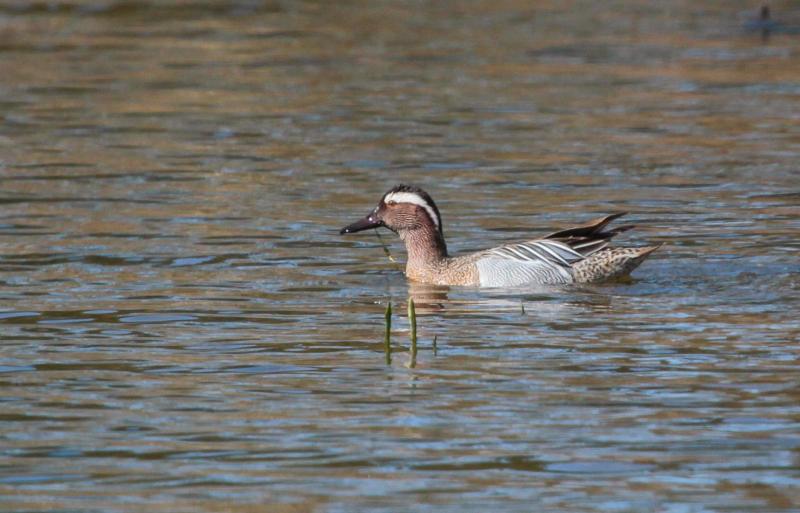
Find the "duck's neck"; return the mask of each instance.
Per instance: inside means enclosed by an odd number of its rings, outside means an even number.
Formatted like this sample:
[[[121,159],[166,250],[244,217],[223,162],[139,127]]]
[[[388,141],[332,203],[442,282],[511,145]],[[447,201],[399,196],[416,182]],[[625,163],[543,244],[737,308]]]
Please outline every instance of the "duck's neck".
[[[439,230],[432,226],[424,226],[411,230],[405,230],[398,233],[406,246],[408,261],[407,259],[406,274],[410,276],[421,270],[428,269],[441,263],[448,257],[446,245],[443,237]]]

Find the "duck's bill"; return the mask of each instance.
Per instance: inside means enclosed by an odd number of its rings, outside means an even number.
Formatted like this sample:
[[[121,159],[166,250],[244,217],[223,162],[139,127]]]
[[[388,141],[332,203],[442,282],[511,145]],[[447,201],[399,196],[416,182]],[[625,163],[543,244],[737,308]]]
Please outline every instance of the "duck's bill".
[[[382,226],[384,224],[379,220],[375,219],[374,213],[370,213],[370,214],[363,218],[347,226],[340,230],[340,234],[346,234],[353,233],[365,230]]]

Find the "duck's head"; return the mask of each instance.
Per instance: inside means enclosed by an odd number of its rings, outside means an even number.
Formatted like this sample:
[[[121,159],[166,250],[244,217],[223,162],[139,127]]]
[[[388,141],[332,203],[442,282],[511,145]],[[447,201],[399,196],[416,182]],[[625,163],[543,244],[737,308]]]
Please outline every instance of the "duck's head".
[[[401,184],[394,187],[384,194],[376,207],[365,217],[343,228],[339,234],[353,233],[372,228],[385,227],[399,234],[404,238],[407,233],[419,230],[424,230],[436,234],[443,239],[443,233],[441,219],[437,206],[429,195],[419,187]]]

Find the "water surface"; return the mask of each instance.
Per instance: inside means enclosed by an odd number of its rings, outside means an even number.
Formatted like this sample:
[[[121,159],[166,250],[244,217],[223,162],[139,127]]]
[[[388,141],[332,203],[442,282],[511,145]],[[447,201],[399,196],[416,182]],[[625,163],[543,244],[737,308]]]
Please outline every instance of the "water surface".
[[[746,3],[554,2],[276,2],[108,2],[5,3],[0,9],[0,439],[0,508],[4,511],[207,512],[498,511],[642,512],[795,511],[800,503],[800,390],[798,386],[800,177],[800,38],[776,32],[768,41],[741,28]],[[666,244],[626,282],[556,289],[483,291],[409,285],[371,232],[340,238],[338,229],[369,211],[385,190],[400,181],[422,184],[438,202],[451,251],[458,253],[531,237],[619,210],[640,227],[619,241],[631,245]],[[409,368],[406,298],[418,303],[420,349],[415,368]],[[389,301],[395,306],[393,363],[384,365],[382,312]],[[388,231],[382,239],[401,262],[404,250]],[[773,16],[793,17],[786,2],[773,4]]]

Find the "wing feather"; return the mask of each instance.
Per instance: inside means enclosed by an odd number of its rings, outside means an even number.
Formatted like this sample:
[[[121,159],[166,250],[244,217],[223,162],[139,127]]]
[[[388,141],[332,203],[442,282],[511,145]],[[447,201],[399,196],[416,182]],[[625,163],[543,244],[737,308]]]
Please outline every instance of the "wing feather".
[[[540,263],[565,267],[571,267],[572,264],[583,259],[583,255],[562,242],[554,240],[549,240],[541,239],[520,243],[507,245],[489,250],[489,254],[526,263]]]

